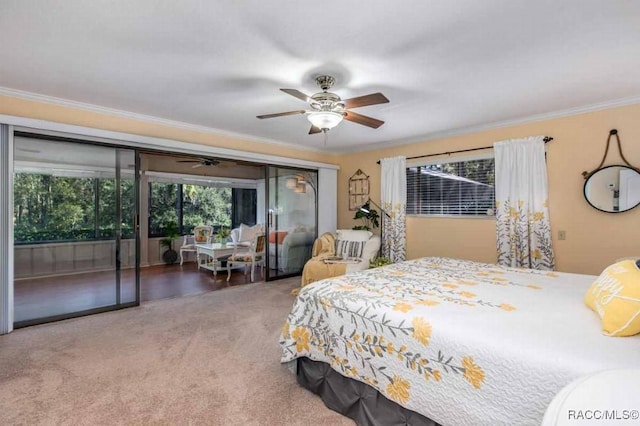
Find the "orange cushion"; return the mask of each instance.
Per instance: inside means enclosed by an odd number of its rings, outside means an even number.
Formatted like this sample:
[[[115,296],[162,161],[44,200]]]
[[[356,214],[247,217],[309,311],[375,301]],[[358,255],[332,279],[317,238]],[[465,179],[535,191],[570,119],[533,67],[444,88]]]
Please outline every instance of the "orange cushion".
[[[286,231],[272,231],[269,235],[269,243],[274,244],[282,244],[282,243],[284,239],[288,234],[288,232]]]

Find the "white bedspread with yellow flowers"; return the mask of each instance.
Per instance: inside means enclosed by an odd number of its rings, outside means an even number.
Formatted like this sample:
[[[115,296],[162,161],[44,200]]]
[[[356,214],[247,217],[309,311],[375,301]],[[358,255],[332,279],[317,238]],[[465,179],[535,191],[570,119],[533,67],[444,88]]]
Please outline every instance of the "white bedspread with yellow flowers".
[[[281,339],[282,363],[303,356],[328,363],[341,374],[369,384],[393,401],[445,425],[518,424],[540,424],[546,407],[561,388],[582,375],[608,368],[630,368],[640,366],[640,337],[612,338],[601,335],[598,317],[582,304],[584,293],[596,277],[591,276],[506,268],[495,265],[443,258],[424,258],[316,282],[302,289],[283,328]]]

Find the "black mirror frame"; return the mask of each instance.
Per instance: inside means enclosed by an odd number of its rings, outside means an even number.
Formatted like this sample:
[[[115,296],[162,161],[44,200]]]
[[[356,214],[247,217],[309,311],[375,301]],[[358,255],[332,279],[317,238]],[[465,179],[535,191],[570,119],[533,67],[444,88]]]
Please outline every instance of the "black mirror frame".
[[[602,212],[607,213],[614,213],[612,214],[629,212],[640,205],[640,202],[628,209],[619,211],[613,211],[603,210],[599,208],[592,204],[587,196],[587,186],[590,179],[600,171],[606,169],[613,167],[620,167],[632,170],[640,174],[640,172],[636,168],[625,165],[621,165],[615,164],[617,165],[611,165],[599,168],[589,173],[588,177],[586,177],[585,182],[583,188],[583,195],[588,204],[595,209]]]

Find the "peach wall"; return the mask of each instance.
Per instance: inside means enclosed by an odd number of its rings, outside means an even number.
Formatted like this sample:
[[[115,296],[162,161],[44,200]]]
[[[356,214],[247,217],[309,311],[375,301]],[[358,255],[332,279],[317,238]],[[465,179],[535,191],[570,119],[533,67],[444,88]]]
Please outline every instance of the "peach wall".
[[[5,96],[0,96],[0,114],[19,116],[93,128],[168,139],[237,150],[326,163],[336,164],[337,160],[334,155],[306,150],[299,150],[284,146],[239,139],[227,136],[175,127],[79,109]]]
[[[608,131],[612,128],[618,128],[622,140],[626,158],[635,166],[640,167],[640,104],[567,117],[514,126],[401,146],[339,156],[238,139],[226,136],[185,129],[0,95],[0,113],[147,136],[157,137],[257,153],[336,164],[340,166],[338,177],[338,227],[352,227],[354,212],[348,210],[347,180],[359,167],[371,177],[372,198],[379,202],[380,174],[376,162],[379,158],[401,155],[411,156],[490,145],[494,141],[532,135],[549,135],[555,138],[548,146],[549,193],[552,226],[558,269],[562,271],[597,274],[616,258],[640,254],[640,207],[625,213],[613,214],[602,213],[588,206],[582,195],[584,181],[581,175],[582,171],[595,169],[602,156]],[[409,217],[407,221],[407,258],[435,255],[456,257],[481,261],[495,262],[495,222],[491,219],[460,219]],[[606,164],[619,164],[620,160],[616,150],[612,149]],[[566,231],[567,239],[559,242],[556,235],[560,229]]]
[[[547,135],[555,138],[547,146],[547,158],[551,223],[558,270],[568,272],[599,274],[603,268],[618,258],[640,254],[640,207],[624,213],[608,214],[600,212],[589,206],[583,197],[584,180],[581,173],[586,170],[593,170],[601,160],[609,130],[615,128],[619,130],[625,156],[634,166],[640,167],[640,104],[485,131],[475,133],[365,152],[360,152],[340,157],[338,200],[338,227],[352,227],[354,212],[348,210],[348,178],[359,168],[371,177],[371,196],[377,203],[380,199],[380,166],[375,163],[379,158],[403,155],[407,157],[490,145],[495,141],[533,135]],[[480,261],[495,262],[495,221],[491,219],[476,219],[409,217],[407,221],[407,258],[426,256],[449,256]],[[616,148],[612,146],[606,164],[621,164]],[[566,231],[566,240],[558,241],[559,230]]]

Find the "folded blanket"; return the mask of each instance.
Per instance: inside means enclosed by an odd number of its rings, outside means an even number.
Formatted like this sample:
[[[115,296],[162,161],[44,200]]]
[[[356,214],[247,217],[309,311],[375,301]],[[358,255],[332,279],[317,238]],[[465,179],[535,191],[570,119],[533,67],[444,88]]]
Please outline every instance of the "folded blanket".
[[[335,237],[331,232],[326,232],[316,239],[313,245],[312,250],[312,258],[334,256],[336,243]]]
[[[314,243],[312,250],[312,258],[305,264],[302,275],[301,283],[301,287],[320,280],[345,274],[347,266],[346,264],[333,263],[329,264],[324,262],[324,259],[335,255],[335,238],[333,234],[329,233],[323,233]],[[293,289],[292,294],[297,295],[300,289]]]

